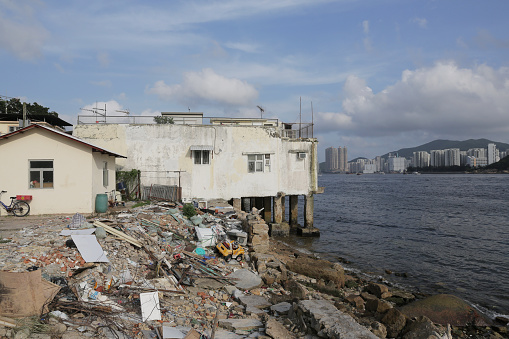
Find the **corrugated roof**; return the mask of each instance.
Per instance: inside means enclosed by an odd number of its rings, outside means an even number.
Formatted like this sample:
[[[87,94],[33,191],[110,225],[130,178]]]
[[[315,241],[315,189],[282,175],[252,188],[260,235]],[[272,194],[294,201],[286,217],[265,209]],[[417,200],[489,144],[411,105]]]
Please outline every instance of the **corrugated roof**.
[[[8,139],[8,138],[17,134],[22,134],[27,131],[34,128],[40,128],[56,134],[67,138],[90,147],[91,147],[93,151],[99,152],[120,158],[127,158],[127,157],[98,146],[92,144],[71,135],[51,128],[35,124],[26,127],[10,133],[0,136],[0,141],[4,139]]]

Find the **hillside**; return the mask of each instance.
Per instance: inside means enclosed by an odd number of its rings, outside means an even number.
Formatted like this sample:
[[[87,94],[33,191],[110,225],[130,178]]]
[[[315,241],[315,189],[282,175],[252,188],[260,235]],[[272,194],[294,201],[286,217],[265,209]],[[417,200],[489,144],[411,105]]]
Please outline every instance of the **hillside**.
[[[462,151],[466,151],[472,148],[487,148],[488,143],[495,143],[499,150],[504,150],[509,149],[509,144],[500,142],[492,141],[485,139],[470,139],[464,141],[442,140],[435,140],[425,144],[418,146],[410,148],[403,148],[397,151],[389,152],[393,154],[397,154],[401,157],[411,158],[413,156],[413,152],[421,151],[425,151],[429,153],[432,150],[439,150],[453,148],[458,148]],[[386,153],[381,157],[387,158],[390,153]]]

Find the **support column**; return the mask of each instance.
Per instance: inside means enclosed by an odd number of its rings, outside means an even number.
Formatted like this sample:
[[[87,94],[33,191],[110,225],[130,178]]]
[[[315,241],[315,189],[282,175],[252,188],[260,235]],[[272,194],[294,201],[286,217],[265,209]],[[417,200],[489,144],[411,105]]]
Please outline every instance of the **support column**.
[[[314,198],[313,193],[309,193],[309,194],[305,196],[305,204],[304,208],[305,212],[304,217],[304,228],[299,228],[298,230],[302,236],[320,236],[320,231],[312,225],[314,221],[313,218],[314,202]]]
[[[235,210],[241,210],[242,204],[242,199],[240,198],[232,198],[232,205]]]
[[[282,197],[282,222],[286,222],[287,221],[286,214],[286,197],[284,194]]]
[[[268,223],[272,222],[272,199],[269,195],[268,197],[264,197],[263,203],[264,211],[263,216],[266,223]]]
[[[298,195],[291,195],[289,198],[289,202],[290,206],[289,207],[290,211],[289,212],[289,216],[290,226],[293,227],[297,227],[298,225]]]
[[[251,198],[247,198],[246,197],[242,198],[242,210],[246,212],[250,212],[251,210]]]
[[[314,197],[312,193],[311,193],[305,196],[305,208],[304,223],[304,227],[308,228],[312,228],[313,226],[314,218],[313,220],[314,204]]]
[[[283,219],[282,214],[282,199],[283,195],[279,194],[275,197],[274,198],[274,223],[281,223]]]

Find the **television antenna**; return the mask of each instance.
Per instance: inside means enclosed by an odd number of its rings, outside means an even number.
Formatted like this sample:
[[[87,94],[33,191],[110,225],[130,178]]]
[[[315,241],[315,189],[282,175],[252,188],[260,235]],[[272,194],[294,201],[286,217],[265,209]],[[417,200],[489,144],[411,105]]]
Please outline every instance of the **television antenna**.
[[[81,110],[88,111],[89,111],[95,114],[96,119],[96,123],[101,123],[99,122],[106,123],[106,119],[107,113],[106,104],[105,102],[104,109],[100,108],[97,107],[97,101],[96,103],[96,107],[91,109],[81,108]],[[98,119],[101,117],[102,117],[102,121]]]
[[[265,110],[264,108],[263,108],[259,105],[257,105],[257,107],[260,111],[260,117],[263,118],[263,114]]]

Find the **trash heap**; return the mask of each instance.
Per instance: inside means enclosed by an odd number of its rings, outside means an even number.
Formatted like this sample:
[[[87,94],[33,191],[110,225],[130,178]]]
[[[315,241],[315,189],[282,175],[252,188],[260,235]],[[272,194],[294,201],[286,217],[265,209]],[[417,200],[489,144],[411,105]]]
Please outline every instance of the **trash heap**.
[[[269,228],[255,208],[251,213],[236,210],[225,204],[202,209],[165,202],[154,202],[138,207],[128,206],[106,215],[54,217],[39,225],[24,229],[10,239],[0,239],[0,338],[210,338],[373,338],[389,336],[397,337],[407,322],[404,317],[381,322],[382,312],[395,311],[387,298],[396,296],[400,299],[413,300],[415,296],[394,291],[383,294],[367,288],[382,288],[345,274],[341,265],[316,258],[310,254],[300,253],[269,238]],[[428,322],[431,333],[443,334],[448,330]]]

